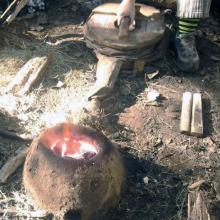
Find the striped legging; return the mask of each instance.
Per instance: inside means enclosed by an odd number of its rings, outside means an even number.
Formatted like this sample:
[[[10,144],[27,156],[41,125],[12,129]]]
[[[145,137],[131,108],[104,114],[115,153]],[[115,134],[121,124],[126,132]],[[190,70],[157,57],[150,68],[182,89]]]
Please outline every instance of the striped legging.
[[[177,0],[177,16],[181,18],[205,18],[209,16],[209,12],[211,3],[211,0]]]

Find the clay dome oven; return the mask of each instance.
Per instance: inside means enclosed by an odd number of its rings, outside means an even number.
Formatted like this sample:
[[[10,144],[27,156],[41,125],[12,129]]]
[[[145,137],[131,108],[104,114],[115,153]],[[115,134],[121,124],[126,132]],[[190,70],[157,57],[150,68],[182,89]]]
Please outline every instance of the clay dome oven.
[[[90,128],[73,125],[69,123],[63,123],[45,130],[33,141],[25,162],[23,174],[23,180],[26,191],[27,191],[39,207],[56,216],[77,215],[84,219],[91,219],[111,207],[116,206],[120,198],[121,193],[124,180],[124,167],[120,156],[117,150],[104,135]]]

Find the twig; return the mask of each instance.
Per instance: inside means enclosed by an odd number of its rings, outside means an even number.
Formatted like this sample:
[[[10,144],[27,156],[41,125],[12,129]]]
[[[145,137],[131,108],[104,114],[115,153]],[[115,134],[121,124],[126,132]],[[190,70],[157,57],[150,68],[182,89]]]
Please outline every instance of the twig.
[[[32,138],[29,138],[23,137],[13,132],[8,131],[0,129],[0,136],[7,138],[8,138],[21,141],[32,141]]]

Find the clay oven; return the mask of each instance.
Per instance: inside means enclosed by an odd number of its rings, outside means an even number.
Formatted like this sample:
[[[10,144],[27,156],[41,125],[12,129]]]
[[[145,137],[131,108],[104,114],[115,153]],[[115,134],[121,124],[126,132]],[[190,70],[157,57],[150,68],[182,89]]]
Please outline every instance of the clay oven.
[[[62,216],[69,215],[78,216],[82,219],[91,219],[109,208],[117,205],[120,197],[124,180],[124,170],[121,158],[117,150],[104,135],[90,128],[78,126],[68,123],[62,123],[54,127],[44,130],[33,142],[25,162],[23,174],[23,181],[25,188],[30,195],[39,207],[44,210],[57,216]]]

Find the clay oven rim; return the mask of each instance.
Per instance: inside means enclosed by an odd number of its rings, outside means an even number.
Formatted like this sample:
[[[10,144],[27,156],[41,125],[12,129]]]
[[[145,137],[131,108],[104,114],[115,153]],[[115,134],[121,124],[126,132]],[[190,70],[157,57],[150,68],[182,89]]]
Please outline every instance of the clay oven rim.
[[[136,23],[135,25],[135,29],[129,31],[129,35],[124,38],[120,39],[118,38],[119,30],[115,22],[117,19],[116,14],[120,3],[106,3],[94,9],[84,25],[84,36],[88,45],[95,43],[97,46],[110,48],[117,49],[121,51],[127,51],[134,50],[142,48],[147,48],[151,47],[159,42],[163,39],[165,32],[165,26],[164,17],[159,10],[153,7],[147,5],[141,4],[136,4],[136,9],[137,11],[135,19]],[[93,48],[95,46],[88,46]]]
[[[110,153],[112,149],[114,149],[111,143],[103,134],[99,132],[94,129],[87,127],[83,127],[78,125],[74,125],[70,123],[61,123],[49,129],[59,130],[63,128],[66,125],[72,125],[73,130],[74,134],[78,135],[82,135],[87,137],[92,140],[95,141],[96,145],[95,147],[97,151],[97,154],[92,157],[88,159],[83,158],[81,159],[76,159],[68,157],[63,157],[59,155],[56,155],[53,151],[43,144],[41,143],[41,139],[44,135],[47,130],[47,129],[41,132],[41,133],[37,139],[37,143],[35,146],[38,150],[52,158],[53,156],[56,161],[58,160],[67,163],[74,163],[74,165],[88,164],[92,164],[96,161],[98,161],[102,160]]]
[[[147,17],[151,17],[154,14],[159,14],[160,12],[160,10],[155,8],[156,7],[150,6],[145,4],[135,3],[135,6],[136,16],[143,15]],[[106,3],[97,7],[92,10],[92,14],[95,13],[99,13],[104,14],[102,13],[108,14],[117,15],[118,7],[119,9],[120,4],[116,3]]]

